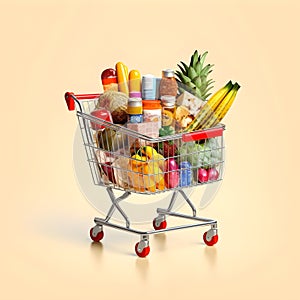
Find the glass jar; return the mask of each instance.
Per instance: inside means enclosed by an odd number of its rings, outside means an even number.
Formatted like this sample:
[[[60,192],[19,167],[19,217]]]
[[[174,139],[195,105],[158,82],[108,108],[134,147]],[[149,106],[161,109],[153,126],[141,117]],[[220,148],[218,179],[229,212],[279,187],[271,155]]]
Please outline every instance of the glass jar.
[[[143,114],[142,99],[140,98],[129,98],[128,103],[127,110],[128,118],[128,122],[131,123],[142,123],[143,121]]]
[[[170,69],[167,69],[162,71],[162,78],[160,82],[159,92],[160,94],[160,100],[162,96],[176,96],[177,94],[178,89],[178,85],[176,80],[174,71]]]
[[[176,112],[175,104],[176,100],[175,96],[163,96],[161,97],[162,111],[162,126],[164,127],[168,127],[170,126],[174,128],[175,130],[175,110]]]

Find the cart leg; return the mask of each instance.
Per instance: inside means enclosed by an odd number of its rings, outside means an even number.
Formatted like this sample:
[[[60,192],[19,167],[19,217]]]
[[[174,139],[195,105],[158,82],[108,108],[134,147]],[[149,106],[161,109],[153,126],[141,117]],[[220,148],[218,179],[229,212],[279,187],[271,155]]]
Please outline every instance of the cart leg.
[[[122,195],[120,197],[116,198],[112,190],[112,188],[107,188],[107,191],[113,204],[112,205],[105,219],[105,222],[108,222],[110,219],[116,208],[119,211],[125,220],[126,224],[127,229],[128,228],[130,227],[130,223],[129,219],[126,214],[121,207],[120,208],[119,202],[127,198],[130,194],[130,192],[126,192]]]
[[[114,204],[112,204],[109,210],[105,219],[105,222],[108,222],[113,214],[116,208]]]
[[[178,191],[176,189],[173,193],[173,194],[168,207],[167,210],[169,212],[171,211],[173,207],[175,202],[178,195]]]
[[[153,226],[155,230],[159,230],[164,229],[167,227],[167,223],[165,214],[161,213],[158,212],[159,208],[157,209],[158,215],[153,221]],[[175,202],[178,195],[178,191],[176,190],[175,190],[172,195],[169,205],[166,211],[169,212],[171,211],[173,207]]]
[[[194,218],[196,215],[196,209],[192,203],[183,190],[179,190],[179,191],[185,200],[191,208],[193,213]]]

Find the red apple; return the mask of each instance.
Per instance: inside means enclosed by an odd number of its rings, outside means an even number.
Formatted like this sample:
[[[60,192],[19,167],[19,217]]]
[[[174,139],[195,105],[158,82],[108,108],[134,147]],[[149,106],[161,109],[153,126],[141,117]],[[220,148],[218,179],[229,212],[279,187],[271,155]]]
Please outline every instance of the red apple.
[[[208,180],[208,174],[207,170],[203,168],[199,168],[198,171],[198,181],[201,182],[207,182]]]
[[[217,169],[215,168],[212,168],[208,169],[208,180],[217,180],[219,177],[219,173]]]

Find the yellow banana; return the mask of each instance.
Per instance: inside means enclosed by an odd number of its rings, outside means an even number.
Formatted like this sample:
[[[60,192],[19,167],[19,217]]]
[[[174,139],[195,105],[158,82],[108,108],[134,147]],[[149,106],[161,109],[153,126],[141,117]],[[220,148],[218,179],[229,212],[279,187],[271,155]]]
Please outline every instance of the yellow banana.
[[[212,127],[218,124],[223,118],[228,111],[236,97],[237,92],[240,87],[238,83],[235,83],[233,87],[227,95],[226,95],[217,108],[210,118],[200,129],[204,129]]]
[[[215,93],[207,102],[207,103],[213,110],[217,107],[220,102],[232,88],[233,86],[232,81],[231,83],[231,79],[226,85]]]
[[[204,124],[209,118],[212,114],[213,112],[218,106],[222,100],[228,93],[232,88],[233,84],[230,80],[226,85],[217,91],[206,103],[195,117],[195,118],[184,131],[185,132],[190,132],[196,130]]]
[[[215,113],[215,111],[226,96],[231,90],[233,87],[233,85],[231,81],[229,81],[226,85],[214,94],[208,101],[205,105],[206,106],[207,106],[208,113],[205,116],[199,123],[199,124],[196,129],[203,128],[205,124],[211,120]]]

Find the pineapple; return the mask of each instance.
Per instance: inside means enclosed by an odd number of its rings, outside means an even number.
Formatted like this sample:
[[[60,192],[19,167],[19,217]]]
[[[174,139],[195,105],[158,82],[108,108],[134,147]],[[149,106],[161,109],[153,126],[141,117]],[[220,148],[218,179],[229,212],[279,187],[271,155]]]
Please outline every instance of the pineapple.
[[[208,75],[212,72],[212,67],[215,65],[207,64],[205,67],[204,62],[206,57],[208,53],[207,51],[199,55],[196,49],[194,53],[191,57],[190,64],[189,66],[185,63],[181,61],[182,65],[178,64],[179,70],[175,72],[179,82],[178,81],[179,90],[182,91],[186,90],[205,101],[211,94],[207,92],[213,88],[212,83],[215,82],[211,79],[207,79]]]

